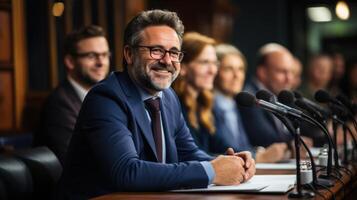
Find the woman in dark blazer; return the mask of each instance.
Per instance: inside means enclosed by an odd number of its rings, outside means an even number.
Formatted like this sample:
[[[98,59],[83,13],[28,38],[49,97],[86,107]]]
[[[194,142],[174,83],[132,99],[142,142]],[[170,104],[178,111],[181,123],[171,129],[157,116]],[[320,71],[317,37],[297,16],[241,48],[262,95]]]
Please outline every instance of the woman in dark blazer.
[[[180,99],[185,120],[197,145],[203,150],[210,153],[215,153],[226,150],[228,146],[224,145],[216,145],[220,142],[216,137],[216,133],[215,122],[212,111],[214,98],[213,93],[213,84],[218,68],[218,62],[215,50],[215,40],[206,36],[193,32],[191,32],[184,35],[183,40],[182,51],[186,53],[181,63],[181,71],[179,77],[174,84],[174,88]]]

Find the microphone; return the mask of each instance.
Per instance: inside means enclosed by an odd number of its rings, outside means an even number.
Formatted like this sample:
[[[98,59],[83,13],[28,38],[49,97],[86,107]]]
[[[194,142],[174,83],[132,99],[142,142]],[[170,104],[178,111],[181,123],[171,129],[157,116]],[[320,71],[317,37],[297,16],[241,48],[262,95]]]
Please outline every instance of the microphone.
[[[276,101],[275,96],[269,92],[265,90],[261,90],[256,93],[256,97],[263,100],[268,101],[274,104],[282,107],[290,112],[295,114],[293,118],[294,124],[286,117],[282,115],[274,113],[277,118],[282,121],[289,131],[295,138],[296,157],[297,169],[298,170],[300,169],[300,153],[298,152],[300,147],[301,142],[308,153],[311,161],[312,168],[313,184],[316,186],[320,186],[322,185],[327,186],[331,186],[333,185],[331,181],[324,180],[322,179],[318,179],[316,173],[316,167],[311,152],[305,143],[300,136],[300,131],[299,124],[298,120],[301,120],[301,116],[303,112],[294,108],[292,108],[293,106],[294,97],[292,93],[288,91],[283,91],[279,93],[278,99],[280,102]],[[304,196],[301,190],[301,175],[299,170],[297,172],[297,189],[298,193],[293,193],[288,195],[302,197],[300,196]],[[283,103],[285,103],[292,106],[291,108]]]
[[[266,101],[260,99],[256,99],[253,95],[247,92],[239,92],[236,98],[238,105],[245,107],[251,107],[255,105],[261,107],[266,110],[271,111],[271,112],[285,115],[289,112],[285,109],[273,104]]]
[[[334,141],[337,148],[337,129],[338,123],[342,125],[344,129],[344,142],[343,146],[345,155],[344,156],[344,163],[347,163],[347,150],[346,134],[346,130],[347,126],[345,122],[349,119],[351,120],[356,130],[357,130],[357,123],[353,115],[353,112],[347,112],[349,111],[348,104],[348,100],[344,98],[340,95],[338,96],[344,103],[330,96],[329,93],[323,90],[318,90],[315,94],[315,99],[320,102],[323,103],[330,103],[328,104],[333,114],[332,119],[333,119],[333,123]],[[355,145],[356,141],[354,135],[350,132],[349,132],[352,137]],[[335,161],[337,167],[340,167],[338,162]]]
[[[299,100],[305,104],[316,112],[320,113],[321,116],[322,114],[325,119],[329,117],[331,113],[330,112],[328,109],[324,108],[316,103],[308,99],[303,97],[299,92],[295,91],[293,92],[295,97],[295,98]]]
[[[318,122],[305,114],[301,115],[292,112],[291,110],[289,111],[286,109],[260,99],[258,100],[251,94],[247,92],[240,92],[236,97],[236,101],[238,105],[245,107],[251,107],[255,105],[262,107],[262,108],[271,112],[277,116],[285,125],[290,126],[287,124],[292,123],[284,116],[289,115],[294,116],[298,119],[303,120],[309,123],[313,124],[317,126],[327,135],[328,139],[329,148],[328,164],[327,171],[328,177],[330,176],[332,168],[332,161],[331,157],[332,153],[332,141],[330,137],[326,128]],[[260,92],[258,96],[264,98],[271,99],[269,93],[268,94],[266,93]],[[334,185],[331,181],[327,181],[322,184],[329,187]],[[292,132],[293,130],[295,134],[294,128],[293,127]],[[291,108],[285,105],[287,107],[291,109],[293,108]],[[291,129],[288,128],[290,131]],[[263,104],[261,103],[264,102]]]
[[[356,114],[354,110],[353,105],[349,99],[344,95],[342,94],[340,94],[336,96],[336,99],[346,106],[351,112],[351,113]]]
[[[289,104],[280,103],[280,101],[278,96],[278,101],[276,101],[275,95],[274,95],[269,92],[265,90],[261,90],[257,92],[256,95],[257,98],[274,104],[279,106],[285,109],[290,112],[294,113],[296,115],[301,115],[302,113],[301,111],[291,107],[287,106]],[[280,96],[280,93],[279,94]]]
[[[295,105],[300,108],[304,110],[305,110],[312,115],[312,117],[316,118],[319,122],[321,122],[325,124],[327,120],[327,117],[326,117],[316,110],[311,106],[306,103],[306,102],[301,99],[296,99],[295,101]]]
[[[294,95],[292,92],[285,90],[284,90],[280,92],[278,96],[278,100],[282,103],[288,105],[292,107],[296,107],[294,103]],[[322,132],[324,132],[328,142],[329,147],[328,152],[329,150],[328,165],[327,167],[328,171],[328,175],[329,177],[332,167],[332,161],[331,156],[333,143],[331,138],[329,134],[324,131]],[[310,119],[308,120],[315,123],[312,124],[314,124],[321,128],[321,127],[326,129],[323,124],[321,124],[317,122],[309,116],[299,110],[297,110],[301,112],[302,119],[307,118],[305,119]],[[334,154],[335,152],[335,159],[336,157],[337,152],[335,149]],[[326,183],[324,184],[330,185],[330,183]],[[307,106],[305,105],[307,104],[303,103],[304,106]],[[296,110],[298,109],[293,109],[293,108],[291,109]]]
[[[346,106],[338,100],[332,97],[327,91],[320,89],[315,94],[315,98],[318,102],[323,103],[333,103],[329,105],[334,114],[341,116],[345,116],[349,114],[348,113],[346,110],[349,108]]]
[[[256,94],[256,98],[259,99],[269,102],[270,102],[274,101],[275,103],[275,96],[271,93],[265,90],[259,90]]]
[[[278,95],[278,101],[279,105],[280,105],[293,112],[297,113],[301,115],[304,115],[304,113],[296,108],[295,104],[294,103],[295,99],[293,93],[287,90],[282,90]]]

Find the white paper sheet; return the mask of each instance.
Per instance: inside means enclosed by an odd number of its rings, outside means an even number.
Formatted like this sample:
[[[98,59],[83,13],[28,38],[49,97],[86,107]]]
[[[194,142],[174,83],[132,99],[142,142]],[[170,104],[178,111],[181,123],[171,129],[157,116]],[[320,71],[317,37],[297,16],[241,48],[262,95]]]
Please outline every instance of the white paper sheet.
[[[221,186],[211,185],[206,188],[190,189],[172,190],[172,192],[235,192],[240,193],[238,192],[245,193],[282,193],[282,194],[287,192],[294,187],[296,176],[294,175],[255,175],[252,179],[247,182],[241,184],[236,186]]]
[[[256,169],[268,169],[285,170],[295,170],[296,168],[296,164],[294,163],[256,163]]]

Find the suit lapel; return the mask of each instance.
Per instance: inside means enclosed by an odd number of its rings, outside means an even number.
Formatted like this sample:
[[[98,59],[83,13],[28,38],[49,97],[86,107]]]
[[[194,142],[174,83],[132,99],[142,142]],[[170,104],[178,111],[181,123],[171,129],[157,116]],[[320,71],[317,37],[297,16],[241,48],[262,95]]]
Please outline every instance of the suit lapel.
[[[63,83],[63,89],[67,92],[63,93],[66,95],[66,99],[68,99],[69,105],[71,105],[73,110],[75,110],[78,114],[81,107],[82,102],[80,98],[71,84],[68,80],[67,78],[66,78]]]
[[[118,81],[123,89],[123,91],[127,97],[127,102],[132,110],[134,114],[133,115],[135,118],[136,122],[139,126],[150,147],[155,155],[156,160],[157,160],[156,149],[154,140],[151,126],[145,109],[139,93],[133,82],[130,79],[128,73],[119,73]]]

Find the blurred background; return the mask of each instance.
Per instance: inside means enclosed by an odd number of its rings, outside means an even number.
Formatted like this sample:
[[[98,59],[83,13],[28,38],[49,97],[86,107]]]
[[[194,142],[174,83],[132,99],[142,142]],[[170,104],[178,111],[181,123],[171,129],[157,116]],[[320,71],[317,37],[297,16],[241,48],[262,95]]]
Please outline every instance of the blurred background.
[[[323,52],[343,54],[346,63],[357,59],[357,2],[328,0],[302,0],[298,1],[278,0],[261,1],[257,0],[0,0],[0,136],[30,135],[35,130],[43,102],[49,93],[65,76],[65,69],[63,63],[62,49],[65,35],[73,30],[85,25],[94,24],[102,26],[106,32],[112,54],[111,61],[112,70],[121,70],[122,56],[123,33],[126,23],[139,12],[143,10],[158,8],[176,11],[183,21],[186,31],[196,31],[212,37],[221,42],[231,43],[236,46],[246,55],[248,62],[248,74],[253,74],[255,67],[257,49],[268,42],[276,42],[288,47],[295,56],[300,59],[305,69],[308,58],[312,55]]]

